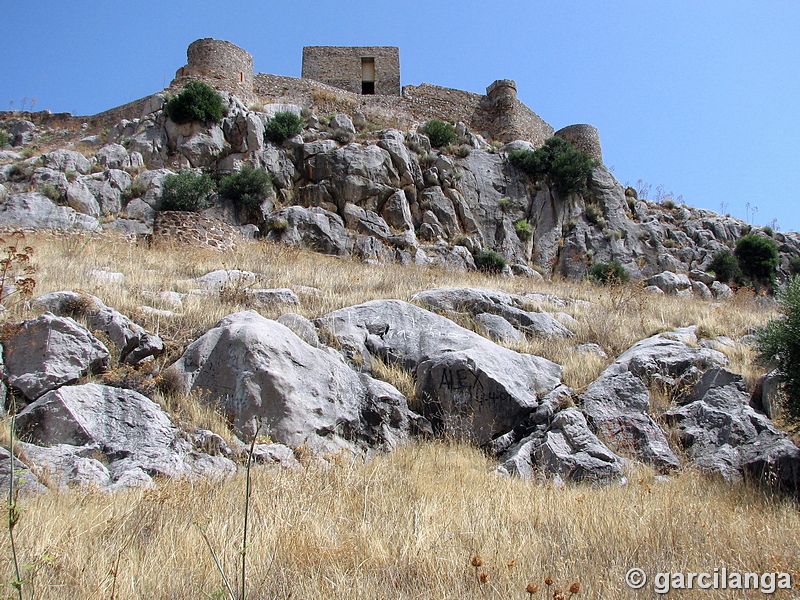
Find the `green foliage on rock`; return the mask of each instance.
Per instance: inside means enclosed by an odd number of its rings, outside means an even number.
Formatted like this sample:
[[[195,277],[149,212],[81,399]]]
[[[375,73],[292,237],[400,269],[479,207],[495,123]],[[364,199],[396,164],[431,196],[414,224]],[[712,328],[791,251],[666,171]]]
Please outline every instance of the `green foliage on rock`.
[[[267,124],[265,130],[265,136],[266,140],[279,144],[291,137],[297,135],[302,132],[304,123],[303,118],[292,112],[286,111],[281,112],[277,112]]]
[[[516,150],[509,153],[508,159],[511,164],[531,176],[543,174],[548,176],[553,183],[554,188],[562,197],[576,192],[582,194],[587,192],[587,181],[597,163],[589,154],[577,149],[568,141],[558,137],[552,137],[547,139],[544,146],[533,151],[527,150]]]
[[[767,285],[772,282],[779,262],[778,248],[776,242],[770,238],[751,233],[740,238],[737,243],[734,254],[738,260],[739,267],[746,278],[750,280],[754,285],[758,286],[762,284]]]
[[[524,242],[528,241],[532,236],[532,227],[530,223],[527,219],[521,219],[514,223],[516,232],[519,238]]]
[[[598,262],[592,265],[588,270],[587,274],[589,279],[603,285],[618,285],[630,281],[630,276],[618,260],[614,260],[609,263]]]
[[[483,249],[477,252],[474,256],[474,260],[477,268],[482,271],[489,273],[499,273],[506,267],[507,263],[503,257],[495,251]]]
[[[8,144],[9,142],[9,137],[8,133],[4,130],[0,128],[0,148],[2,148]]]
[[[783,417],[795,424],[800,424],[800,277],[795,276],[780,294],[781,316],[771,321],[756,333],[758,360],[763,363],[776,365],[781,375],[781,386],[786,395]]]
[[[220,95],[212,88],[206,84],[198,81],[191,81],[186,84],[183,90],[176,96],[168,101],[165,106],[165,110],[170,119],[179,124],[198,121],[206,123],[210,122],[219,123],[225,115],[225,110]]]
[[[208,208],[211,204],[210,196],[215,190],[215,183],[207,173],[199,174],[189,170],[182,170],[177,174],[169,175],[164,179],[161,200],[161,210],[168,211],[181,211],[198,212]]]
[[[236,205],[251,209],[258,209],[267,198],[272,190],[273,179],[271,175],[265,171],[246,164],[241,171],[225,177],[220,182],[219,191],[221,195],[233,201]]]
[[[423,132],[429,139],[432,146],[438,148],[452,144],[457,140],[457,134],[453,125],[437,119],[433,119],[426,122],[423,128]]]
[[[713,259],[709,267],[709,271],[713,273],[719,281],[725,283],[740,282],[742,279],[742,273],[739,267],[739,261],[730,250],[724,250],[715,254]]]

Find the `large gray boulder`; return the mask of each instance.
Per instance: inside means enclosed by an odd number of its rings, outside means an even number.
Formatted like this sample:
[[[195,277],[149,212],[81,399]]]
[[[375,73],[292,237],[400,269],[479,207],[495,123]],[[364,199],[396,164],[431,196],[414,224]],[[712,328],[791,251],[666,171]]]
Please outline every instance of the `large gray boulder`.
[[[681,441],[693,463],[705,471],[717,474],[728,480],[736,480],[747,477],[796,493],[800,492],[800,449],[764,415],[750,406],[750,397],[743,377],[720,368],[714,368],[707,371],[688,393],[682,405],[667,412],[666,417],[677,426]]]
[[[235,470],[233,462],[221,456],[212,456],[196,451],[154,401],[134,391],[91,383],[77,386],[67,386],[47,393],[18,414],[16,420],[17,433],[26,443],[25,449],[32,461],[49,470],[61,485],[80,484],[93,484],[111,488],[152,483],[151,478],[156,476],[177,477],[196,475],[224,475]]]
[[[649,414],[650,408],[649,391],[641,380],[628,371],[622,374],[601,377],[592,383],[581,396],[582,407],[601,439],[608,440],[619,452],[629,452],[634,456],[661,471],[676,469],[681,466],[680,460],[670,447],[664,431]]]
[[[0,228],[39,229],[70,230],[79,230],[92,231],[98,229],[100,225],[97,219],[89,215],[80,213],[72,208],[64,206],[58,206],[41,193],[33,192],[11,195],[0,207]]]
[[[168,369],[181,381],[185,391],[202,391],[202,400],[217,406],[229,418],[237,435],[247,438],[259,432],[280,443],[295,447],[305,445],[320,453],[343,449],[389,449],[405,441],[417,426],[424,427],[422,420],[408,409],[405,397],[390,385],[354,371],[334,353],[310,346],[282,324],[266,319],[253,310],[227,316],[189,346],[181,358]]]
[[[345,229],[343,220],[339,215],[318,207],[306,208],[298,206],[292,206],[272,212],[267,219],[267,227],[269,231],[267,239],[294,245],[300,245],[327,254],[344,256],[349,255],[352,244],[352,240]]]
[[[34,300],[32,305],[49,311],[62,317],[82,316],[93,331],[98,330],[104,332],[119,351],[119,361],[135,365],[146,358],[159,356],[164,350],[163,341],[156,335],[150,333],[117,310],[107,306],[94,296],[70,291],[49,293]]]
[[[335,311],[316,320],[316,326],[333,337],[347,358],[356,365],[369,370],[372,353],[417,374],[417,395],[424,399],[425,414],[440,431],[455,431],[482,444],[507,431],[519,420],[538,406],[539,399],[559,384],[563,368],[546,359],[506,349],[475,333],[459,326],[445,317],[399,300],[377,300]]]
[[[85,174],[89,172],[91,168],[91,162],[80,153],[72,150],[60,149],[41,155],[42,166],[62,172],[75,171],[81,174]]]
[[[411,299],[433,310],[452,312],[468,312],[474,315],[489,313],[501,316],[513,326],[523,332],[535,337],[571,337],[573,333],[548,313],[527,311],[520,308],[526,304],[522,296],[498,290],[475,288],[437,288],[417,293]]]
[[[688,276],[684,274],[679,274],[669,271],[664,271],[647,279],[646,283],[657,287],[667,294],[677,294],[686,290],[691,290],[692,286],[692,282]]]
[[[637,343],[617,358],[581,396],[582,406],[599,436],[619,452],[629,453],[634,457],[664,472],[680,467],[680,460],[670,447],[665,431],[650,415],[650,403],[649,386],[658,384],[669,390],[692,384],[709,368],[727,364],[728,360],[724,354],[713,349],[692,347],[686,343],[696,343],[695,328],[683,328],[650,337]]]
[[[47,312],[37,318],[10,325],[11,334],[3,342],[6,377],[9,384],[20,391],[30,400],[34,400],[46,392],[76,381],[82,376],[105,369],[109,360],[109,353],[105,346],[86,329],[69,317],[59,317]]]

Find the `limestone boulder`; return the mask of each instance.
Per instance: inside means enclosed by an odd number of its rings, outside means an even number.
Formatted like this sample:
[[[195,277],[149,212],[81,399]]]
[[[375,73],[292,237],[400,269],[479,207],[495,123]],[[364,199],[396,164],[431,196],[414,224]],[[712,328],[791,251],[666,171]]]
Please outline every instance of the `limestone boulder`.
[[[678,427],[681,442],[692,462],[705,471],[720,475],[729,480],[738,480],[745,477],[796,493],[800,490],[800,450],[785,433],[777,429],[767,416],[749,406],[750,397],[743,377],[720,368],[714,368],[707,371],[686,396],[681,406],[672,409],[666,413],[667,418]]]
[[[26,442],[26,452],[34,462],[47,469],[62,485],[94,484],[111,489],[152,483],[152,477],[221,476],[236,470],[231,461],[221,456],[212,456],[194,449],[156,403],[134,391],[91,383],[83,385],[63,387],[47,393],[21,411],[16,418],[17,435]]]
[[[104,370],[108,365],[109,353],[105,346],[85,328],[69,317],[58,317],[48,312],[35,318],[12,325],[10,334],[3,342],[7,382],[30,400],[34,400],[49,391],[74,382],[84,375]]]
[[[479,323],[483,330],[489,338],[495,341],[510,343],[525,341],[525,336],[505,319],[501,316],[488,313],[480,313],[475,316],[476,323]]]
[[[91,162],[82,154],[72,150],[60,149],[41,155],[41,160],[42,166],[62,172],[73,171],[82,174],[88,173],[91,169]]]
[[[50,293],[35,299],[32,304],[50,311],[57,315],[65,317],[80,315],[84,317],[90,329],[104,332],[119,351],[119,361],[135,365],[145,359],[159,356],[164,350],[163,341],[156,335],[150,333],[117,310],[107,306],[94,296],[68,291]]]
[[[665,271],[647,279],[646,284],[658,287],[667,294],[677,294],[683,291],[692,289],[692,283],[689,277],[683,274],[679,274],[669,271]]]
[[[253,310],[227,316],[189,346],[181,358],[169,369],[181,382],[186,391],[203,391],[202,400],[217,406],[230,421],[237,435],[248,438],[257,433],[270,436],[274,441],[294,447],[305,445],[318,452],[333,452],[343,449],[389,449],[407,440],[412,432],[425,425],[421,418],[409,410],[404,396],[388,384],[352,370],[334,353],[310,346],[282,324],[266,319]]]
[[[47,492],[48,488],[40,482],[39,478],[31,471],[27,463],[14,456],[12,469],[12,463],[11,454],[6,448],[0,447],[0,493],[4,493],[6,498],[13,478],[13,485],[15,490],[18,490],[21,495],[34,495]],[[19,450],[15,443],[15,452]]]
[[[681,466],[680,460],[671,448],[664,431],[649,414],[650,408],[649,391],[640,379],[629,372],[600,378],[593,382],[580,397],[583,410],[601,439],[608,441],[616,449],[621,452],[627,452],[662,472],[673,470]]]
[[[351,363],[368,371],[373,354],[390,363],[396,363],[417,375],[417,395],[424,399],[425,414],[439,431],[455,431],[483,445],[514,426],[514,422],[537,407],[539,399],[559,384],[562,371],[560,366],[540,357],[515,352],[497,345],[482,336],[459,326],[445,317],[399,300],[377,300],[332,312],[316,320],[315,325],[333,338]]]
[[[101,207],[94,195],[84,181],[77,180],[69,184],[66,194],[66,200],[69,207],[80,213],[94,217],[99,217],[101,214]]]
[[[308,208],[297,206],[292,206],[272,212],[267,218],[268,240],[279,241],[287,244],[304,246],[322,253],[343,256],[349,255],[352,245],[352,240],[345,228],[343,220],[339,215],[318,207]]]
[[[24,193],[11,195],[0,207],[0,227],[16,229],[43,229],[92,231],[98,229],[100,224],[96,218],[90,215],[81,213],[69,207],[56,205],[44,195],[37,192]]]

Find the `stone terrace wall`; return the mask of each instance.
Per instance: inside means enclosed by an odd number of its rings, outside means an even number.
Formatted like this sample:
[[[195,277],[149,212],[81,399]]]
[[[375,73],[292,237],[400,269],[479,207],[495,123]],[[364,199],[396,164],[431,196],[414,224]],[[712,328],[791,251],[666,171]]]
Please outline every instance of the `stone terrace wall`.
[[[245,240],[240,233],[232,226],[215,218],[193,212],[175,211],[158,211],[156,215],[153,231],[153,243],[163,241],[176,242],[221,250],[229,250],[234,248]]]

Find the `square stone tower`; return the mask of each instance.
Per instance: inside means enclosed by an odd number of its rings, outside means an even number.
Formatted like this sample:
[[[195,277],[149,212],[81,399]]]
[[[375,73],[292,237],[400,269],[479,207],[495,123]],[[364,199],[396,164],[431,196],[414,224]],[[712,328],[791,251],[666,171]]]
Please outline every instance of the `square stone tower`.
[[[354,47],[312,46],[303,48],[302,78],[311,79],[348,91],[359,94],[401,95],[400,80],[399,51],[398,47]]]

